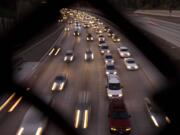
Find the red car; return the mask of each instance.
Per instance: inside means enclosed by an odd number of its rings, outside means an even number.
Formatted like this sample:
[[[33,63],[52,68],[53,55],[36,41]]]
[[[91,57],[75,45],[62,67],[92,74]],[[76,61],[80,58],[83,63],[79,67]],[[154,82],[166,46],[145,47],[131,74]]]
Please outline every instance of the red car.
[[[130,116],[127,111],[123,100],[121,99],[114,99],[110,101],[108,117],[109,117],[109,124],[110,132],[111,134],[122,135],[127,135],[131,133],[131,128],[130,119],[129,121]]]

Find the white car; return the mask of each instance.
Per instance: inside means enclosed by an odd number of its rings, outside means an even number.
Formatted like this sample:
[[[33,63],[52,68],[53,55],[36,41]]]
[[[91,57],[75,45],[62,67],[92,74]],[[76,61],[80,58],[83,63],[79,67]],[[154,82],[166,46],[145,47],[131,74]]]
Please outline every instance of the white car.
[[[109,64],[114,64],[114,60],[111,54],[109,53],[104,55],[104,60],[106,64],[111,63]]]
[[[116,75],[117,74],[117,70],[115,68],[114,64],[108,63],[107,63],[105,67],[106,67],[106,75],[112,74]]]
[[[101,45],[100,50],[101,54],[110,53],[110,52],[109,48],[107,44],[102,44],[102,47]]]
[[[124,58],[124,62],[127,69],[128,70],[138,70],[139,68],[139,67],[135,61],[134,58]]]
[[[72,62],[74,59],[74,55],[72,50],[67,50],[65,55],[64,60],[66,62]]]
[[[99,42],[104,41],[105,41],[105,37],[103,35],[99,35],[98,40]]]
[[[129,57],[131,56],[130,52],[129,52],[127,47],[123,46],[122,46],[117,49],[119,53],[120,57],[124,58]]]
[[[121,98],[123,96],[122,89],[122,88],[119,77],[117,75],[111,74],[107,76],[107,84],[106,88],[107,90],[107,94],[109,98]]]

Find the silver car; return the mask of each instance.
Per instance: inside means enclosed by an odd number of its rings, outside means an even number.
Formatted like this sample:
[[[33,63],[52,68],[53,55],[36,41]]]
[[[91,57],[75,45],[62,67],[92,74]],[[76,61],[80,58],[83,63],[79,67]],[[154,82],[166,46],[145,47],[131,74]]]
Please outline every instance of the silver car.
[[[125,58],[126,57],[130,57],[131,56],[130,52],[129,52],[127,47],[123,46],[121,47],[120,47],[117,49],[119,53],[120,57]]]
[[[104,55],[104,58],[105,64],[111,63],[109,64],[114,64],[114,60],[111,54],[109,53],[108,53]]]
[[[114,64],[107,64],[106,67],[106,75],[112,74],[116,75],[117,73],[116,69],[115,68]]]
[[[67,50],[65,55],[64,60],[66,62],[70,62],[74,60],[74,57],[73,50]]]
[[[90,50],[92,49],[87,49],[89,50],[86,50],[84,57],[85,60],[88,61],[94,60],[94,55],[92,51]]]
[[[138,70],[139,68],[139,67],[136,63],[134,59],[135,58],[124,58],[124,62],[127,69],[128,70]]]
[[[55,78],[51,88],[52,91],[58,90],[62,91],[64,88],[67,82],[67,76],[63,74],[60,75]]]

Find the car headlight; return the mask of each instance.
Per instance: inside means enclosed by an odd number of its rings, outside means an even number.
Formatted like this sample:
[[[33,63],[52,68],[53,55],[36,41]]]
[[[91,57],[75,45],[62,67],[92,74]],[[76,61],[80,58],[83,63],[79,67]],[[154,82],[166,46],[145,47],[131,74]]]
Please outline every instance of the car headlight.
[[[51,89],[52,91],[56,89],[57,84],[58,83],[54,82]]]
[[[114,60],[110,61],[113,63],[114,63]]]
[[[91,37],[91,40],[93,40],[93,37]]]
[[[111,128],[111,131],[117,131],[117,129],[115,128]]]
[[[116,75],[118,73],[116,71],[112,74]]]
[[[124,53],[120,53],[120,54],[122,57],[125,56]]]
[[[87,54],[85,54],[85,61],[87,58]]]
[[[61,90],[63,90],[64,86],[64,83],[62,83],[59,88]]]
[[[136,69],[138,69],[138,66],[136,65],[133,67]]]
[[[118,97],[122,97],[123,96],[122,91],[118,96]]]
[[[109,73],[107,70],[106,72],[107,76]]]
[[[125,131],[129,132],[130,130],[131,132],[131,128],[126,128]]]
[[[110,50],[107,50],[107,53],[110,53]]]
[[[67,57],[64,57],[64,61],[68,60],[67,59]]]
[[[127,66],[128,70],[129,69],[133,68],[131,66]]]
[[[91,55],[92,59],[94,59],[94,55],[93,54]]]
[[[108,97],[112,97],[112,94],[108,94]]]
[[[89,40],[88,36],[86,39]]]
[[[102,53],[104,53],[103,49],[101,52]]]
[[[70,58],[71,62],[73,60],[73,56],[71,56]]]
[[[105,63],[108,63],[108,60],[105,60]]]

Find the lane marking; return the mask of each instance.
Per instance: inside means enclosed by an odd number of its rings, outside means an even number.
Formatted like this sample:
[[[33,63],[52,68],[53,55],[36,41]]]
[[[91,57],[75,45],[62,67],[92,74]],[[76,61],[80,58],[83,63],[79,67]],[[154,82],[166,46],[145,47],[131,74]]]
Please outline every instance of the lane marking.
[[[74,124],[75,128],[78,128],[79,126],[80,119],[81,111],[80,110],[76,110],[75,115],[75,123]]]
[[[49,53],[48,55],[51,56],[55,49],[56,48],[52,48],[52,49]]]
[[[83,127],[85,130],[88,126],[88,110],[85,110],[84,113],[84,118]]]
[[[9,103],[14,97],[16,94],[17,93],[13,93],[4,103],[0,106],[0,111],[2,111]]]
[[[22,96],[18,98],[18,99],[8,111],[9,112],[15,111],[14,110],[20,102],[21,101],[23,97]]]
[[[59,48],[58,48],[55,54],[55,56],[58,54],[61,49]]]

